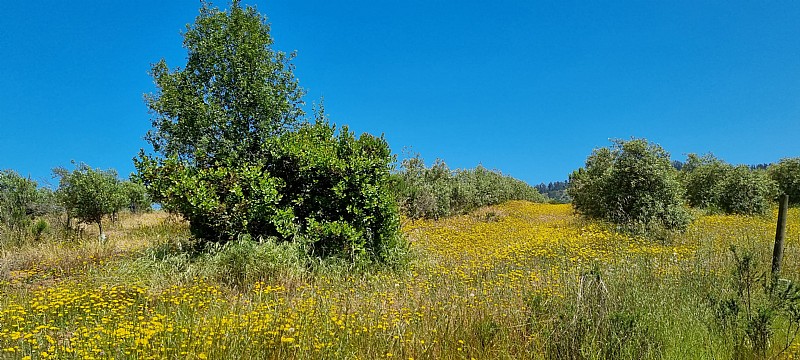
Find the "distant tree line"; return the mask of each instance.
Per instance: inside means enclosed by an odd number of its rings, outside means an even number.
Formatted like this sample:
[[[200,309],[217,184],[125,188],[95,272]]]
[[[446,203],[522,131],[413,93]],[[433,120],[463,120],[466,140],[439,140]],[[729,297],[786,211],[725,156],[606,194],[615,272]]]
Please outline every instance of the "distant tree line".
[[[571,200],[569,196],[566,191],[569,185],[569,181],[555,181],[557,182],[542,183],[538,185],[534,186],[540,193],[548,198],[550,202],[555,203],[569,203]]]
[[[544,203],[547,199],[533,187],[522,181],[496,171],[487,169],[481,166],[472,169],[460,170],[451,170],[444,161],[437,159],[430,167],[426,167],[423,159],[418,155],[403,160],[400,171],[394,175],[393,184],[396,197],[402,212],[411,218],[439,218],[468,212],[482,206],[492,205],[511,200],[525,200]]]

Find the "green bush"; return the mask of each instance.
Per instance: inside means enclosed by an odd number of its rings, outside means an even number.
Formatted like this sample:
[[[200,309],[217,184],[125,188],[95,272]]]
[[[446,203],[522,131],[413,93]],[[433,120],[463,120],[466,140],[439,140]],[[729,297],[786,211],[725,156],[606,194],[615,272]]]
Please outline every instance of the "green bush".
[[[131,181],[122,181],[120,184],[121,190],[124,195],[124,207],[133,213],[138,213],[147,212],[152,210],[152,202],[148,194],[145,186],[139,183]]]
[[[357,139],[346,127],[337,132],[334,127],[322,121],[315,124],[302,125],[297,131],[285,133],[273,141],[271,154],[260,163],[246,165],[233,163],[205,169],[189,166],[174,157],[162,160],[144,159],[138,163],[139,177],[147,183],[152,194],[168,210],[182,214],[190,223],[193,234],[200,239],[215,242],[226,242],[246,234],[255,237],[277,237],[282,240],[298,241],[304,244],[310,255],[317,256],[344,255],[350,259],[384,260],[393,247],[400,245],[398,211],[388,187],[389,171],[392,156],[385,140],[365,134]]]
[[[780,193],[785,194],[789,196],[789,202],[794,205],[800,204],[800,157],[788,158],[781,159],[778,163],[770,165],[768,168],[768,174],[777,184],[778,189]]]
[[[495,171],[488,170],[481,166],[472,169],[451,171],[443,161],[437,159],[430,168],[425,167],[424,161],[417,155],[403,160],[401,171],[394,175],[395,194],[403,212],[411,218],[430,218],[435,219],[452,215],[466,213],[482,206],[493,205],[512,200],[526,200],[543,203],[546,199],[537,190],[526,183]]]
[[[687,161],[681,169],[680,174],[680,178],[685,188],[685,194],[687,202],[690,206],[704,208],[718,205],[720,186],[731,166],[727,164],[710,154],[700,157],[694,154],[689,154]]]
[[[724,178],[719,185],[719,192],[717,206],[723,211],[730,214],[746,214],[751,215],[766,214],[769,210],[771,201],[774,197],[776,190],[773,182],[764,171],[752,170],[748,166],[741,165],[736,167],[732,167],[727,170]]]
[[[39,223],[33,221],[44,215],[58,212],[58,208],[52,192],[45,188],[38,188],[38,184],[33,180],[24,178],[11,170],[0,171],[0,234],[13,240],[20,241],[30,232],[38,241],[45,229],[38,231],[43,220],[39,219]]]
[[[633,139],[628,141],[616,140],[611,148],[598,148],[587,158],[585,167],[574,171],[570,176],[568,194],[573,200],[573,206],[579,212],[589,217],[601,219],[622,225],[630,230],[637,231],[662,228],[668,230],[683,229],[688,225],[690,218],[681,198],[683,190],[677,178],[677,171],[672,167],[668,153],[659,146],[648,142],[644,139]]]
[[[275,237],[280,241],[296,241],[313,257],[339,256],[351,260],[388,261],[402,246],[399,234],[399,214],[389,189],[389,172],[393,158],[385,139],[365,134],[357,138],[346,127],[339,130],[328,122],[321,107],[313,125],[306,121],[302,109],[302,90],[293,74],[291,56],[270,49],[273,42],[265,18],[250,7],[244,8],[234,1],[226,13],[204,3],[197,20],[184,34],[184,45],[188,52],[186,68],[170,71],[164,60],[153,66],[152,71],[159,93],[148,96],[147,102],[154,117],[147,138],[158,155],[147,155],[142,151],[135,161],[138,173],[135,177],[146,185],[151,196],[166,209],[180,214],[189,221],[192,232],[203,243],[213,242],[224,243],[246,235],[255,239]]]
[[[763,170],[753,170],[746,166],[734,167],[710,155],[699,157],[693,154],[689,154],[688,159],[681,171],[680,176],[686,190],[686,200],[691,206],[722,211],[729,214],[741,214],[754,215],[766,213],[776,190],[773,182]]]

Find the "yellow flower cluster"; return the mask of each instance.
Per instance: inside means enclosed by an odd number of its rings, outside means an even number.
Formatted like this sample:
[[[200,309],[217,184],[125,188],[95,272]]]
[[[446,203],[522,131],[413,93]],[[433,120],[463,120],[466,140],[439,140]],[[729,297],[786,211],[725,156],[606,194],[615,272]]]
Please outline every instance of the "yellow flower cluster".
[[[568,295],[565,283],[598,265],[608,271],[628,271],[637,265],[637,259],[646,259],[658,276],[668,276],[697,261],[701,248],[724,252],[732,240],[744,238],[768,245],[774,237],[774,218],[708,216],[699,218],[685,233],[663,243],[616,232],[612,226],[588,222],[574,215],[571,206],[510,202],[471,214],[435,221],[404,221],[403,229],[417,258],[407,269],[373,271],[356,275],[338,274],[253,283],[245,290],[234,290],[200,277],[181,284],[164,287],[118,283],[108,276],[124,258],[88,263],[84,272],[63,277],[39,267],[14,273],[0,288],[4,293],[0,303],[0,358],[152,359],[169,358],[207,359],[251,357],[256,358],[482,358],[497,355],[500,347],[508,357],[525,356],[528,338],[526,303],[533,296],[561,298]],[[796,250],[800,213],[794,208],[790,214],[789,247]],[[789,262],[787,271],[800,271],[797,261]],[[714,264],[702,268],[714,270]]]

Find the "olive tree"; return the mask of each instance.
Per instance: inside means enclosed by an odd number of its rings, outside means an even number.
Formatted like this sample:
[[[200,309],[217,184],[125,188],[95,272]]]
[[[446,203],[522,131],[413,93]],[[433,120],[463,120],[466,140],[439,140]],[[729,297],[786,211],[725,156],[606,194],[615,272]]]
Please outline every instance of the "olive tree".
[[[677,171],[671,164],[669,154],[658,145],[650,143],[644,139],[632,139],[628,141],[615,140],[610,148],[597,149],[587,158],[585,166],[575,171],[570,175],[568,193],[573,199],[573,206],[578,212],[590,217],[605,220],[622,225],[631,230],[644,230],[656,228],[671,230],[686,228],[690,219],[682,199],[683,188],[677,178]]]
[[[100,234],[100,238],[104,237],[102,222],[103,217],[112,214],[124,207],[125,197],[115,170],[106,170],[94,169],[82,163],[77,165],[75,169],[71,171],[64,168],[57,168],[52,171],[59,179],[59,186],[56,192],[68,215],[84,223],[97,223]]]

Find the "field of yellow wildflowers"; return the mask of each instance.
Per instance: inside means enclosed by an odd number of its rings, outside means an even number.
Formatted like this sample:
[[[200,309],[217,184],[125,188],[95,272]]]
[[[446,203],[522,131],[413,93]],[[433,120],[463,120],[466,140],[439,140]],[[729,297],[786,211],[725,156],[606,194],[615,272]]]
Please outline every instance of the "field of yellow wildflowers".
[[[236,359],[240,358],[401,359],[574,358],[731,358],[742,345],[731,340],[715,326],[713,297],[725,293],[735,265],[729,246],[751,252],[761,269],[768,270],[775,230],[775,217],[699,216],[685,233],[659,241],[617,233],[612,226],[581,220],[569,206],[511,202],[465,215],[434,221],[406,221],[403,228],[414,257],[402,269],[350,270],[346,265],[275,273],[232,285],[202,269],[204,259],[179,249],[189,235],[186,225],[159,213],[124,218],[109,231],[109,240],[101,243],[88,234],[80,241],[33,244],[1,251],[0,262],[0,359]],[[800,281],[800,210],[790,209],[782,277]],[[800,358],[800,338],[792,341],[790,324],[776,321],[770,352],[784,358]]]

